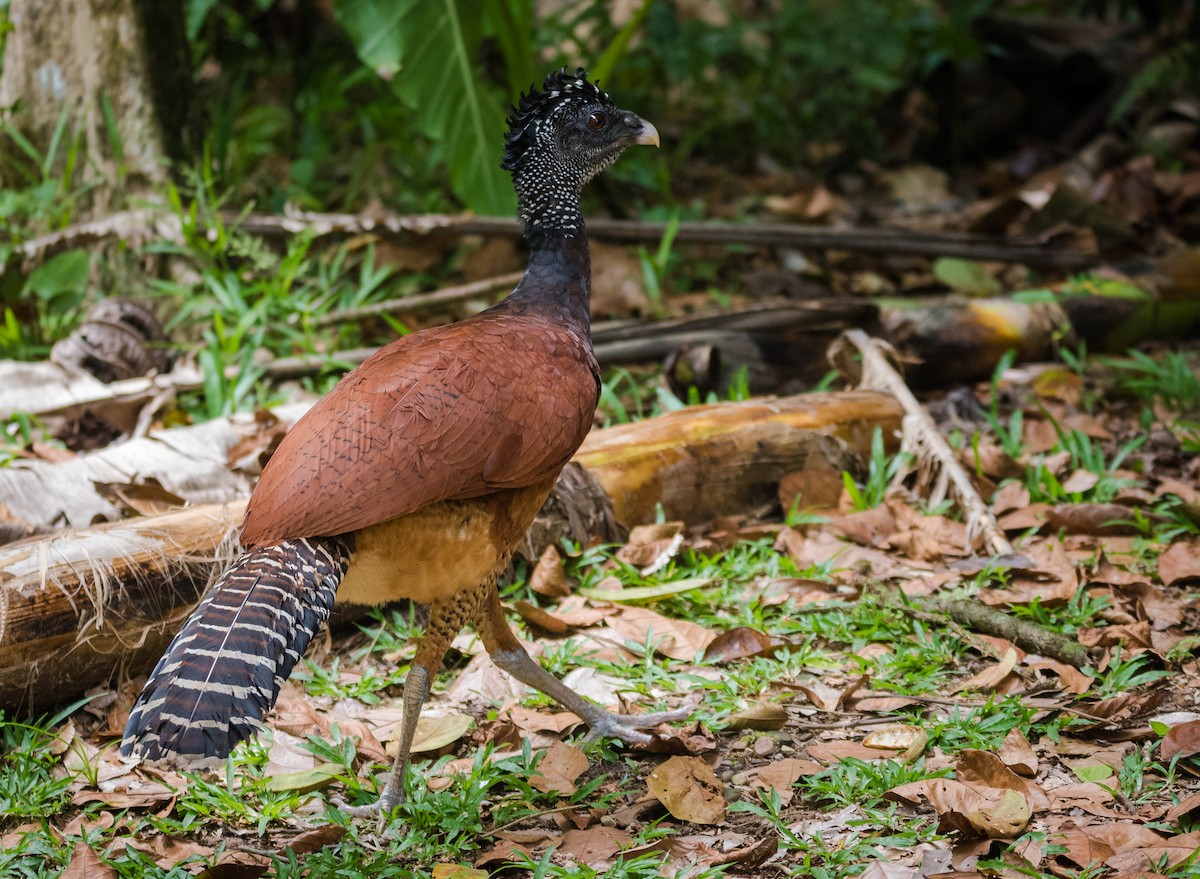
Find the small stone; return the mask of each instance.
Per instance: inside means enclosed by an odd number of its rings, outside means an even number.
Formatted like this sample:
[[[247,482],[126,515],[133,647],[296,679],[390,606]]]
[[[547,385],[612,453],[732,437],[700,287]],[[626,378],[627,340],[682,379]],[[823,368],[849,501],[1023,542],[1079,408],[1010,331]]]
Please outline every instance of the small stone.
[[[762,736],[754,742],[753,750],[756,755],[762,757],[768,757],[775,753],[778,748],[778,746],[774,739],[768,736]]]
[[[796,748],[791,745],[781,745],[780,748],[781,753],[788,755],[794,755],[796,752]]]
[[[728,785],[724,787],[724,795],[726,802],[730,803],[738,801],[741,797],[741,792],[736,788]]]
[[[730,745],[730,750],[745,750],[749,745],[747,738],[739,738]]]
[[[726,769],[718,775],[719,779],[723,782],[730,782],[734,774],[732,770]]]
[[[615,817],[609,814],[602,815],[599,820],[600,824],[607,827],[615,827],[617,824]]]
[[[744,771],[738,772],[732,775],[729,781],[733,786],[740,787],[745,786],[749,780],[749,773]]]

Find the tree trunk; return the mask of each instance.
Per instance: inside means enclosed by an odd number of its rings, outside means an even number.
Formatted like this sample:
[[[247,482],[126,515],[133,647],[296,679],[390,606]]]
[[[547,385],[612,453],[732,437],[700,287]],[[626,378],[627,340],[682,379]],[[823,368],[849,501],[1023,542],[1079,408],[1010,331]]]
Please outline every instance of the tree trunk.
[[[62,173],[73,143],[82,148],[85,161],[76,163],[83,177],[75,183],[93,183],[84,212],[93,215],[110,212],[124,196],[146,194],[166,181],[170,162],[183,158],[185,123],[189,106],[191,70],[181,0],[11,0],[9,15],[13,28],[7,37],[0,86],[0,105],[9,109],[9,119],[44,157],[50,152],[60,120],[65,120],[65,128],[53,156],[52,173]]]

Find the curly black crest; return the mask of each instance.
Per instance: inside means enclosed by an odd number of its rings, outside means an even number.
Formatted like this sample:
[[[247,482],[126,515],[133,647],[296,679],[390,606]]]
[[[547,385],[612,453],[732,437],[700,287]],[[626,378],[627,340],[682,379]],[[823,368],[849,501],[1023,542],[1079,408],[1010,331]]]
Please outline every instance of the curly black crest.
[[[505,136],[505,148],[501,163],[502,169],[510,171],[515,170],[521,156],[536,138],[538,122],[549,117],[562,105],[583,99],[593,102],[611,103],[611,98],[595,84],[588,81],[585,69],[580,67],[570,74],[564,67],[545,78],[541,92],[532,87],[528,94],[522,94],[518,104],[507,119],[509,129]]]

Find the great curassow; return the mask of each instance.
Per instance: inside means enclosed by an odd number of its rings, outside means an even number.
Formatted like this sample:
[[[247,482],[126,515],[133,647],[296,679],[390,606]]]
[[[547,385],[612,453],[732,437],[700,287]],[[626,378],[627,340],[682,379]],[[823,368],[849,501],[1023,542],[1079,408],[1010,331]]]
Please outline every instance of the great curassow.
[[[588,723],[591,736],[612,736],[634,744],[652,739],[641,730],[685,716],[687,711],[629,716],[612,714],[569,689],[528,656],[504,619],[496,582],[557,478],[590,429],[601,386],[589,326],[590,259],[579,202],[580,188],[633,144],[659,144],[656,128],[633,113],[619,109],[580,69],[570,75],[565,69],[546,77],[541,93],[532,88],[510,115],[502,166],[512,173],[531,254],[523,279],[503,302],[471,318],[398,338],[357,367],[295,424],[265,467],[247,508],[241,536],[244,551],[205,596],[152,672],[128,720],[121,751],[146,758],[221,757],[257,730],[294,666],[338,600],[376,605],[402,598],[431,604],[429,622],[404,684],[402,733],[392,773],[377,803],[352,812],[390,811],[404,796],[404,771],[421,706],[451,640],[470,621],[496,664],[522,682],[541,690]]]

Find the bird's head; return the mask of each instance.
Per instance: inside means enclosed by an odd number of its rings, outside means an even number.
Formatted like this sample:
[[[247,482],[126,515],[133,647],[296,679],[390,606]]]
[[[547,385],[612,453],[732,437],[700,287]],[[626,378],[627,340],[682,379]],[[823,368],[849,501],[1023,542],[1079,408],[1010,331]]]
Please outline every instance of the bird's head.
[[[617,107],[608,95],[588,80],[583,67],[570,74],[564,68],[547,76],[540,92],[535,88],[522,97],[509,117],[502,167],[512,172],[523,212],[528,220],[528,202],[536,189],[564,187],[575,196],[584,184],[615,161],[626,148],[635,144],[659,145],[659,135],[655,127],[634,113]]]

